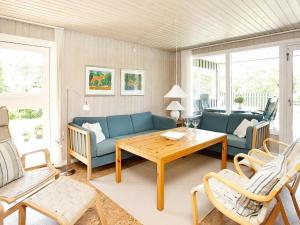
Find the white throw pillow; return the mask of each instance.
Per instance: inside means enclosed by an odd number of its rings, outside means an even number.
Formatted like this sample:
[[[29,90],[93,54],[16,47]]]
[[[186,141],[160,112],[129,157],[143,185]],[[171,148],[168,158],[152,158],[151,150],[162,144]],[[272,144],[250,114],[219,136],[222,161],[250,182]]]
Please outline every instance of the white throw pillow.
[[[105,136],[102,131],[102,129],[99,123],[100,122],[98,122],[93,124],[89,123],[85,123],[81,126],[84,128],[90,130],[94,132],[96,136],[96,143],[99,143],[105,140]]]
[[[233,133],[235,135],[239,137],[240,138],[244,138],[246,135],[247,128],[250,126],[253,126],[252,122],[246,119],[244,119],[235,130]]]

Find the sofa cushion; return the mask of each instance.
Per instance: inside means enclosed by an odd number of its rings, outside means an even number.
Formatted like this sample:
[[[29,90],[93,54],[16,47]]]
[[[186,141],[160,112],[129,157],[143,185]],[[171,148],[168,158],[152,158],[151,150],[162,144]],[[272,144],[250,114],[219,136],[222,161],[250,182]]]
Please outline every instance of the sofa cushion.
[[[100,156],[111,153],[115,151],[115,139],[114,139],[110,138],[112,139],[107,139],[101,142],[96,145],[97,156]]]
[[[247,148],[246,147],[246,138],[240,138],[235,135],[229,134],[227,135],[228,145],[231,146],[243,149]]]
[[[87,122],[88,123],[95,123],[99,122],[103,132],[106,138],[110,138],[108,128],[107,121],[106,117],[76,117],[73,119],[73,123],[75,123],[77,125],[82,126],[82,124]]]
[[[226,133],[227,122],[228,120],[228,115],[219,113],[204,112],[202,118],[201,117],[200,128],[203,129],[213,131]]]
[[[233,113],[229,115],[228,119],[228,123],[226,131],[226,133],[230,134],[234,134],[233,133],[239,124],[245,119],[249,120],[250,122],[253,119],[260,121],[262,120],[262,115],[251,114],[239,113]]]
[[[152,113],[150,112],[142,112],[144,113],[139,113],[133,114],[130,116],[132,121],[133,127],[135,132],[140,132],[153,129],[154,126],[153,125]]]
[[[134,133],[133,125],[131,119],[132,118],[128,115],[117,115],[115,116],[111,116],[107,117],[107,121],[109,133],[110,137],[115,137],[124,135]]]
[[[159,131],[157,130],[152,129],[154,130],[149,130],[137,133],[134,133],[120,136],[109,139],[107,139],[97,144],[96,151],[97,151],[97,155],[98,157],[106,154],[113,153],[115,150],[115,140],[121,139],[123,138],[127,138],[139,135],[146,134],[154,132],[155,132]]]

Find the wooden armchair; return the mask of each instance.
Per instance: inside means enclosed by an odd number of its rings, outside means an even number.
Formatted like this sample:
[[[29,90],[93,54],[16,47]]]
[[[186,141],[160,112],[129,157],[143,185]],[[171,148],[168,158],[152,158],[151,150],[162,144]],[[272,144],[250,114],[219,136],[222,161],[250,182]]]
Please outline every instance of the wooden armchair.
[[[249,179],[241,170],[240,165],[237,158],[242,157],[247,158],[250,162],[261,166],[265,164],[265,162],[245,154],[238,154],[234,160],[236,169],[238,173],[228,170],[223,170],[218,173],[208,173],[204,178],[203,185],[200,185],[193,189],[191,193],[192,198],[193,216],[194,225],[198,225],[199,219],[199,215],[197,203],[197,192],[205,192],[206,195],[210,203],[222,213],[234,221],[240,224],[250,225],[257,224],[274,224],[279,214],[281,212],[284,223],[288,225],[289,223],[284,209],[279,195],[283,187],[290,183],[294,177],[298,175],[300,170],[300,149],[298,145],[297,151],[293,153],[294,157],[288,160],[287,165],[287,172],[282,176],[280,180],[267,195],[255,194],[245,189],[244,186]],[[254,200],[263,204],[257,215],[253,216],[244,217],[238,214],[233,210],[236,205],[226,201],[225,196],[235,198],[240,195],[246,196],[248,199]]]
[[[46,149],[34,151],[24,154],[20,158],[25,172],[24,176],[18,179],[11,182],[0,188],[0,225],[3,225],[4,218],[5,218],[14,212],[20,209],[21,201],[25,198],[31,195],[39,190],[52,180],[53,180],[59,176],[59,173],[51,163],[50,158],[49,151]],[[0,142],[11,138],[8,126],[9,121],[8,116],[8,110],[4,107],[0,107]],[[44,153],[45,157],[45,163],[41,165],[27,168],[25,164],[25,160],[27,156],[39,153]],[[4,203],[6,207],[4,208]]]
[[[273,159],[278,155],[276,154],[271,152],[268,148],[268,144],[269,142],[278,144],[279,145],[286,147],[285,151],[289,150],[289,145],[283,142],[270,138],[267,139],[263,141],[263,150],[255,149],[250,150],[247,155],[243,154],[239,154],[235,159],[234,157],[234,163],[236,166],[236,168],[241,175],[243,172],[239,165],[243,165],[248,167],[251,168],[255,173],[262,166],[266,163]],[[296,199],[296,192],[299,185],[300,179],[300,173],[297,173],[296,175],[292,177],[291,181],[285,185],[287,188],[291,196],[294,206],[295,210],[297,213],[299,220],[300,218],[300,211],[299,206]],[[292,161],[295,156],[295,152],[288,155],[288,160]],[[256,163],[252,160],[250,162],[249,157],[253,159],[259,159],[260,163]]]

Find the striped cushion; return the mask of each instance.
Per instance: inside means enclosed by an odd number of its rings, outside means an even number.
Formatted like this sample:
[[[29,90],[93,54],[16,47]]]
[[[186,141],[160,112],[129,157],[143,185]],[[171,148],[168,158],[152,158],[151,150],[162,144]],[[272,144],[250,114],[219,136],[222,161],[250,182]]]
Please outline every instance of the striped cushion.
[[[265,195],[269,194],[273,187],[278,183],[280,179],[286,172],[287,166],[286,161],[284,155],[279,155],[275,159],[267,163],[257,171],[257,172],[247,183],[244,187],[247,190],[255,194]],[[255,216],[259,212],[263,205],[259,202],[252,200],[242,195],[236,201],[237,208],[236,206],[236,211],[239,215],[244,216]]]
[[[0,187],[4,186],[10,182],[15,180],[23,176],[24,174],[24,170],[23,168],[19,157],[15,146],[12,141],[9,139],[4,141],[0,142]]]

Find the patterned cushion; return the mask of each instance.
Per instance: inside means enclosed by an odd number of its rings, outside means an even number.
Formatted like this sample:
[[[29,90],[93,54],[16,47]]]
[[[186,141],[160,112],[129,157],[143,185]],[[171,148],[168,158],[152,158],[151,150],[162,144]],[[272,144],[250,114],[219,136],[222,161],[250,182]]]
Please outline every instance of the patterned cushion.
[[[221,204],[229,210],[232,211],[238,215],[237,212],[237,207],[238,209],[236,202],[240,195],[239,193],[230,188],[226,185],[222,183],[215,179],[209,179],[209,183],[215,197],[220,203]],[[262,224],[268,216],[272,210],[276,201],[273,201],[269,203],[264,205],[263,205],[259,211],[256,216],[252,216],[242,217],[246,220],[251,224],[255,225],[258,224]],[[218,174],[225,178],[226,179],[242,187],[246,185],[249,180],[247,177],[240,176],[240,175],[230,170],[226,169],[222,170],[218,173]]]
[[[279,182],[281,177],[286,173],[287,166],[284,155],[280,155],[273,160],[267,163],[257,171],[253,177],[248,181],[244,187],[247,190],[255,194],[266,195],[270,192],[275,185]],[[236,204],[237,204],[236,211],[239,215],[244,216],[252,216],[256,215],[260,210],[263,203],[252,200],[242,195],[237,199]]]
[[[24,170],[23,168],[19,157],[15,146],[12,141],[10,139],[0,142],[0,187],[2,187],[11,182],[23,176],[24,174]]]

